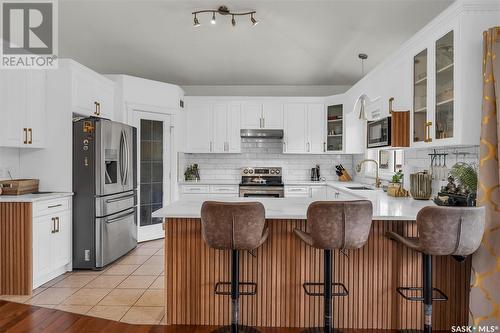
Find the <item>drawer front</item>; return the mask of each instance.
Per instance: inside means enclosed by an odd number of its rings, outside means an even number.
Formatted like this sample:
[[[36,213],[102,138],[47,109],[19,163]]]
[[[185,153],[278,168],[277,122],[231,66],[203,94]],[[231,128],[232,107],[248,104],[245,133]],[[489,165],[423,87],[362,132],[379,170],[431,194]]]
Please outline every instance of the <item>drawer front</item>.
[[[308,186],[285,186],[285,197],[290,196],[308,196],[310,195]]]
[[[211,185],[210,188],[210,193],[217,194],[235,194],[239,193],[239,186],[237,185]]]
[[[205,194],[209,193],[209,186],[207,185],[183,185],[181,188],[181,193],[185,194],[194,193]]]
[[[33,208],[33,217],[57,213],[58,212],[70,209],[70,203],[71,197],[65,198],[59,198],[50,200],[38,201],[35,202]]]

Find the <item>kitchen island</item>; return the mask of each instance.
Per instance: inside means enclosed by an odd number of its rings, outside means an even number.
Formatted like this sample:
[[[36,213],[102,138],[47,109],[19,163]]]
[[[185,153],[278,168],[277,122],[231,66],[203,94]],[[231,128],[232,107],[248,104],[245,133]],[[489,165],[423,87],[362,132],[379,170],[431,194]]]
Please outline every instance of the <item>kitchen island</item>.
[[[293,229],[306,230],[306,209],[313,200],[304,198],[219,198],[211,196],[191,198],[185,198],[155,212],[152,216],[165,218],[165,264],[166,324],[205,325],[219,325],[228,324],[230,320],[230,298],[213,294],[216,281],[230,281],[230,252],[211,249],[205,245],[201,234],[200,209],[204,200],[237,201],[261,201],[265,207],[269,238],[253,255],[246,252],[241,253],[240,275],[242,281],[252,281],[258,284],[257,295],[242,297],[241,306],[241,321],[247,325],[266,327],[299,327],[322,326],[323,304],[321,297],[307,297],[302,288],[303,282],[321,282],[323,278],[323,252],[309,247],[294,234]],[[327,183],[338,191],[339,195],[328,200],[352,200],[367,199],[373,202],[373,224],[368,241],[362,249],[334,253],[334,281],[344,283],[349,291],[348,297],[334,297],[334,324],[339,328],[370,329],[420,328],[422,321],[421,303],[406,301],[398,295],[395,289],[399,286],[420,286],[422,278],[420,255],[385,237],[386,231],[394,231],[409,236],[417,236],[415,217],[422,207],[433,205],[432,201],[419,201],[408,198],[391,198],[380,190],[366,191],[347,190],[343,184]],[[468,320],[468,296],[470,273],[470,259],[460,263],[449,257],[439,257],[434,260],[434,286],[444,291],[449,296],[449,302],[435,302],[434,328],[448,330],[451,325],[465,325]]]

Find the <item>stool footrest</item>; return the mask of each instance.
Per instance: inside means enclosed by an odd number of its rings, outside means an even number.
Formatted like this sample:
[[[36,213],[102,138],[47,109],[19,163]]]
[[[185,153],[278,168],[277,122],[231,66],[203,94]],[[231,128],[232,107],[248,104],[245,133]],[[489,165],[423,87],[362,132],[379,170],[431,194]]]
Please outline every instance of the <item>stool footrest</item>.
[[[217,282],[214,290],[216,295],[231,295],[231,291],[230,290],[231,286],[231,282]],[[256,295],[257,284],[253,282],[238,282],[239,286],[243,286],[244,287],[251,286],[250,291],[243,291],[238,290],[238,294],[242,296],[251,295]],[[229,289],[229,291],[226,291],[222,289]],[[229,286],[229,288],[223,288],[227,286]],[[244,288],[244,290],[248,289]]]
[[[399,294],[405,299],[411,301],[423,301],[424,297],[422,296],[423,292],[423,288],[421,287],[397,287],[396,289]],[[432,301],[447,301],[448,297],[444,292],[437,288],[432,288],[434,293],[432,294],[437,293],[438,296],[434,297],[433,295]],[[410,296],[409,294],[410,292],[414,292],[416,291],[420,292],[418,296]]]
[[[309,289],[309,287],[314,286],[324,286],[324,284],[322,283],[315,283],[309,282],[303,284],[303,288],[307,296],[325,296],[324,292],[314,292]],[[345,285],[341,283],[332,283],[332,286],[335,291],[335,287],[340,287],[340,291],[338,292],[332,292],[332,296],[346,296],[348,295],[348,291]]]

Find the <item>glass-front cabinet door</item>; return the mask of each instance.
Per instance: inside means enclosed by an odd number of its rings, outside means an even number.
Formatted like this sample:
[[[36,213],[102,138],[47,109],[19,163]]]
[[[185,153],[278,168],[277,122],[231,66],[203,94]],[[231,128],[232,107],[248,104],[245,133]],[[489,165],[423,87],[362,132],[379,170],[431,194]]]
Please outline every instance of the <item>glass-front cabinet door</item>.
[[[451,31],[436,41],[435,48],[435,68],[436,72],[435,77],[435,117],[434,136],[435,140],[452,138],[454,134],[454,42],[453,44],[454,35],[453,31]]]
[[[326,143],[325,152],[334,152],[343,151],[343,130],[344,126],[343,121],[343,104],[337,104],[335,105],[329,105],[327,108],[327,124]]]
[[[415,55],[413,61],[413,138],[413,142],[428,142],[428,135],[427,128],[429,125],[427,120],[428,116],[427,100],[428,78],[427,62],[428,50],[426,49]]]

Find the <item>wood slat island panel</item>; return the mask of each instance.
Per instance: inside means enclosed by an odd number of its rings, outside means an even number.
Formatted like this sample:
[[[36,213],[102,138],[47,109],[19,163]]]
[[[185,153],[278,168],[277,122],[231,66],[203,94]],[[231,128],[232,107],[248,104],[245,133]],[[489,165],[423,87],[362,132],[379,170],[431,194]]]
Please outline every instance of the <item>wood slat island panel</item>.
[[[421,303],[405,301],[395,291],[396,286],[421,286],[421,259],[419,254],[385,237],[385,232],[391,230],[410,236],[416,236],[416,223],[409,221],[374,221],[368,242],[363,248],[342,253],[334,251],[334,281],[344,283],[349,291],[348,297],[334,297],[334,322],[336,327],[358,329],[380,329],[421,328],[422,318]],[[266,327],[299,327],[320,326],[322,322],[323,304],[321,297],[307,297],[302,288],[303,282],[321,282],[323,278],[323,252],[307,246],[292,233],[295,228],[305,230],[306,220],[267,220],[270,236],[264,245],[255,252],[256,258],[246,252],[241,253],[240,266],[241,281],[253,281],[258,283],[257,296],[242,296],[240,310],[241,321],[247,325]],[[207,248],[201,236],[201,224],[199,219],[181,219],[169,218],[166,223],[165,262],[166,323],[189,325],[221,325],[230,323],[230,297],[214,295],[215,282],[230,280],[230,252]],[[449,297],[449,302],[435,303],[434,324],[436,329],[448,329],[452,325],[465,325],[467,321],[468,297],[470,273],[470,260],[460,263],[448,256],[434,259],[434,286],[444,291]]]
[[[11,203],[0,203],[0,294],[11,295],[30,295],[32,291],[32,214],[31,203],[23,202],[13,202]]]

